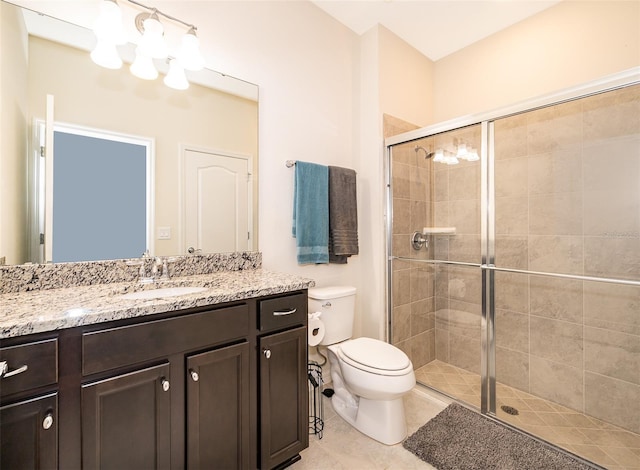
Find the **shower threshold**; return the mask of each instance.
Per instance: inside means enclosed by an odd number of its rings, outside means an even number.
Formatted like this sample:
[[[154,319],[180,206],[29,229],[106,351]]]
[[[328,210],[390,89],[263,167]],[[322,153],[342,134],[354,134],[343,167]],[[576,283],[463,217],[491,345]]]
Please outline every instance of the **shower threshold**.
[[[611,424],[511,387],[497,383],[496,415],[501,420],[597,464],[607,468],[618,469],[637,469],[640,465],[640,435],[628,431]],[[479,375],[440,361],[436,359],[415,371],[417,381],[475,407],[480,408],[481,379]],[[518,414],[511,414],[515,408]]]

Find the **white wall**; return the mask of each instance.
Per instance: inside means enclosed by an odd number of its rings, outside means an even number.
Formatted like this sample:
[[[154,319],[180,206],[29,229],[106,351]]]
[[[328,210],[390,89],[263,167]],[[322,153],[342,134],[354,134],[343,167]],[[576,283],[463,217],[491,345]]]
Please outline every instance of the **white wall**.
[[[359,149],[358,169],[360,177],[358,190],[361,269],[360,277],[363,284],[359,298],[356,334],[384,339],[385,298],[384,201],[384,194],[380,190],[384,187],[382,151],[382,122],[380,118],[379,75],[379,28],[373,28],[360,37],[358,64],[358,78],[360,86],[357,91],[359,119],[355,127]]]
[[[259,124],[260,174],[260,248],[265,268],[295,273],[316,280],[319,286],[334,283],[350,283],[360,288],[360,264],[367,254],[352,257],[347,265],[298,266],[295,255],[295,241],[291,235],[293,171],[285,166],[286,159],[309,161],[329,165],[356,167],[358,160],[353,132],[355,113],[353,100],[358,77],[354,76],[356,35],[309,2],[192,2],[187,6],[180,3],[185,16],[207,19],[206,23],[200,22],[201,40],[214,48],[206,51],[213,67],[260,84]],[[363,175],[359,175],[358,185],[366,185]],[[367,202],[361,200],[360,210],[365,210]],[[361,230],[361,238],[367,234]]]
[[[573,0],[563,2],[436,62],[435,69],[435,99],[434,122],[489,110],[577,85],[640,65],[640,1],[581,1]]]
[[[383,26],[379,26],[379,45],[380,79],[379,93],[380,97],[380,108],[382,112],[402,119],[418,126],[425,126],[432,122],[433,118],[434,98],[433,93],[434,89],[433,76],[435,63]]]
[[[358,95],[360,99],[359,109],[360,175],[366,175],[367,186],[361,189],[360,201],[366,201],[360,216],[362,238],[361,247],[367,255],[362,261],[362,278],[365,282],[364,295],[360,296],[360,309],[358,313],[359,327],[356,333],[381,339],[386,338],[386,298],[385,293],[386,281],[386,205],[385,178],[386,174],[382,114],[386,113],[420,125],[426,125],[431,119],[433,105],[432,85],[433,62],[383,26],[377,25],[360,37],[360,78]]]
[[[24,23],[15,14],[15,10],[11,8],[0,8],[0,67],[5,70],[11,70],[12,74],[3,74],[0,85],[0,151],[0,163],[0,260],[4,257],[7,264],[23,263],[28,258],[28,241],[24,228],[28,224],[27,209],[27,144],[28,140],[27,99],[27,69],[28,55]],[[24,175],[20,179],[15,175]]]

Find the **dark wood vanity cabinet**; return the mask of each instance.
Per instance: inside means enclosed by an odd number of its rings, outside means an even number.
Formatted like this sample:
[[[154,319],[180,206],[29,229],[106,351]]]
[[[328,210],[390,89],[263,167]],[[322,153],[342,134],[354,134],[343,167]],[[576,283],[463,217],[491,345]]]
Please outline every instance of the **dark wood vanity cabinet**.
[[[133,324],[82,332],[82,385],[81,402],[82,468],[108,469],[121,470],[186,468],[249,468],[249,398],[250,386],[249,347],[251,302],[242,303]]]
[[[241,469],[250,468],[250,348],[248,342],[237,344],[187,357],[187,449],[186,462],[189,469],[205,469],[209,468],[232,469]]]
[[[53,394],[39,397],[0,407],[0,469],[54,469],[58,467],[57,454],[58,456],[56,415],[57,409],[57,394]]]
[[[307,327],[300,327],[260,338],[260,346],[262,353],[260,359],[260,422],[261,454],[261,468],[273,468],[295,457],[308,446],[308,403],[307,372]]]
[[[307,297],[306,293],[263,300],[259,302],[259,367],[260,389],[259,399],[260,433],[260,468],[274,468],[286,463],[292,463],[298,459],[299,452],[308,447],[308,396],[307,373]]]
[[[0,379],[0,468],[40,469],[71,468],[96,469],[271,469],[285,466],[299,459],[298,453],[308,446],[307,361],[307,295],[305,290],[279,295],[68,329],[60,332],[9,339],[0,350],[0,361],[9,360],[10,371],[24,363],[30,365],[25,372]]]
[[[54,469],[58,467],[58,433],[57,342],[55,338],[39,341],[28,341],[22,344],[0,348],[0,365],[2,372],[0,376],[0,469]]]
[[[156,366],[117,376],[82,386],[82,467],[88,469],[138,469],[147,468],[170,469],[170,449],[171,409],[169,371],[169,363]]]

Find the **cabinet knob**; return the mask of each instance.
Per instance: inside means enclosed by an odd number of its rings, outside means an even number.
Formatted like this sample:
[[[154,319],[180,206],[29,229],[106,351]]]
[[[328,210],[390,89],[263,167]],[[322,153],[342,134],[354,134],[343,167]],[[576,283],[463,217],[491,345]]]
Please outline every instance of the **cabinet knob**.
[[[167,392],[170,388],[170,383],[167,379],[163,378],[161,382],[163,391]]]
[[[52,413],[48,413],[43,420],[42,427],[46,430],[50,429],[53,424],[54,421]]]
[[[199,375],[196,371],[191,369],[189,372],[190,372],[191,377],[194,382],[197,382],[199,379]]]
[[[270,349],[265,349],[267,348],[263,349],[263,353],[266,359],[269,359],[271,357],[271,353]]]

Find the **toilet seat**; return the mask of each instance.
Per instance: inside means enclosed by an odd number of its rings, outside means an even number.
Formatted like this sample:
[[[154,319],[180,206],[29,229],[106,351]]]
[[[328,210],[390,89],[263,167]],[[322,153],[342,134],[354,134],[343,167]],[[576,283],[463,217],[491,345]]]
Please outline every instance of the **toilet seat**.
[[[385,342],[370,338],[357,338],[340,344],[338,352],[341,359],[346,363],[360,370],[379,375],[392,376],[398,376],[405,375],[413,371],[413,367],[409,359],[406,354],[396,347]]]

